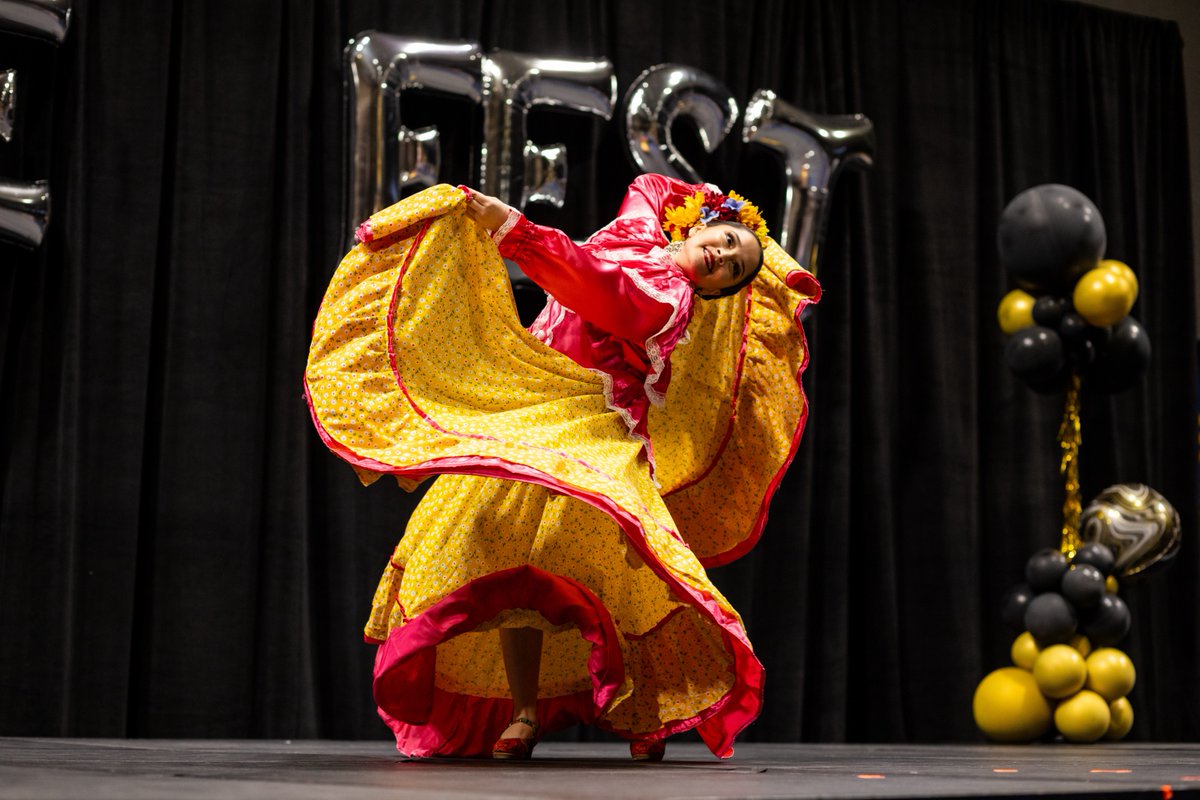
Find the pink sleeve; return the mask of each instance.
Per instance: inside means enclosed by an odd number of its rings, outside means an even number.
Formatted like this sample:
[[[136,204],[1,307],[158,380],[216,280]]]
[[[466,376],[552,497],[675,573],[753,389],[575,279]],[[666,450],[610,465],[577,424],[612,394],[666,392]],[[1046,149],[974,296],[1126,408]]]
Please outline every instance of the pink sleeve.
[[[657,174],[643,174],[634,179],[628,190],[618,213],[618,217],[635,216],[651,217],[660,227],[665,207],[677,204],[703,187],[677,179]]]
[[[563,231],[529,222],[523,215],[516,215],[515,221],[498,242],[501,255],[518,263],[526,274],[565,306],[596,326],[622,338],[643,341],[656,334],[671,320],[675,310],[674,306],[654,299],[616,262],[597,257],[574,243]]]

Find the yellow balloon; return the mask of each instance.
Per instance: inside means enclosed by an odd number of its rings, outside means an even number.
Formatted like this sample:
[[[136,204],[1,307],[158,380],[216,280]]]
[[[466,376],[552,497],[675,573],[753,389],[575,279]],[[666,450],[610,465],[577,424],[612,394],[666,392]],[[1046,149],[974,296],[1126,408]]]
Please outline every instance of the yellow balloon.
[[[1026,670],[1031,670],[1040,650],[1033,636],[1029,631],[1025,631],[1014,640],[1010,650],[1012,660],[1015,665]]]
[[[1097,693],[1107,701],[1112,702],[1128,694],[1136,683],[1136,673],[1133,663],[1126,654],[1115,648],[1100,648],[1088,656],[1086,662],[1088,675],[1086,684],[1087,688]]]
[[[1084,634],[1077,634],[1071,638],[1069,644],[1081,654],[1085,658],[1090,654],[1092,647],[1089,639]]]
[[[1067,697],[1082,689],[1087,678],[1087,670],[1084,659],[1078,650],[1068,645],[1058,644],[1045,648],[1038,656],[1034,664],[1032,673],[1040,690],[1049,697],[1057,699]]]
[[[1049,729],[1051,717],[1049,704],[1038,688],[1031,673],[1016,667],[1004,667],[991,672],[979,684],[973,697],[973,710],[975,722],[988,738],[998,742],[1027,742],[1039,738]]]
[[[1123,262],[1112,259],[1107,259],[1099,261],[1098,268],[1107,269],[1124,278],[1129,282],[1132,288],[1133,299],[1132,302],[1136,302],[1139,290],[1139,284],[1135,273],[1128,265]]]
[[[1110,741],[1116,741],[1126,736],[1132,727],[1134,719],[1134,712],[1128,699],[1123,697],[1110,703],[1111,722],[1108,730],[1104,735],[1104,739]]]
[[[1119,583],[1115,576],[1109,575],[1105,581],[1105,589],[1107,593],[1113,594],[1117,594],[1119,590]]]
[[[1126,278],[1109,269],[1097,267],[1084,274],[1076,284],[1073,294],[1073,302],[1076,312],[1092,325],[1102,327],[1114,324],[1127,316],[1132,307],[1136,292],[1133,286]]]
[[[1014,289],[1006,294],[999,305],[997,314],[1000,327],[1005,334],[1012,334],[1022,329],[1034,325],[1032,311],[1035,300],[1031,295],[1021,289]]]
[[[1111,713],[1108,702],[1096,693],[1085,689],[1062,701],[1056,708],[1054,714],[1055,725],[1061,734],[1070,741],[1080,743],[1094,742],[1107,733],[1111,723]]]

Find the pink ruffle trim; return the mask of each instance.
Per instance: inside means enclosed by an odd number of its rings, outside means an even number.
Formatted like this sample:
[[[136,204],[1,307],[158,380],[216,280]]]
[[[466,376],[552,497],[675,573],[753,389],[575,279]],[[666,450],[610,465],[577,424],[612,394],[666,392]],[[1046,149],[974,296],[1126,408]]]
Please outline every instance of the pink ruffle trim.
[[[796,454],[806,425],[809,409],[806,395],[804,409],[797,421],[787,457],[767,487],[755,522],[749,534],[736,545],[723,553],[700,559],[703,566],[707,569],[726,565],[742,557],[755,547],[765,527],[771,501]],[[791,288],[809,296],[798,303],[793,317],[803,343],[805,356],[796,373],[795,380],[804,396],[802,377],[811,359],[806,336],[801,323],[801,316],[804,309],[820,300],[822,292],[820,284],[811,273],[801,270],[793,270],[786,275],[785,282]],[[738,400],[734,397],[735,408]],[[746,345],[743,339],[743,351]]]
[[[592,678],[592,691],[539,700],[539,719],[543,733],[558,730],[580,722],[594,722],[600,710],[610,703],[624,679],[624,668],[614,623],[597,597],[580,583],[527,565],[490,574],[461,587],[393,633],[377,651],[374,690],[380,715],[394,732],[400,752],[415,756],[480,756],[488,754],[497,736],[511,720],[511,699],[460,695],[435,687],[436,645],[478,628],[506,609],[535,609],[553,625],[572,624],[591,646],[587,667]]]
[[[626,738],[635,738],[633,732],[617,730],[599,717],[624,680],[624,668],[616,630],[607,611],[596,597],[579,582],[527,565],[493,573],[459,588],[397,630],[377,650],[373,688],[380,715],[396,737],[398,751],[410,756],[475,757],[488,755],[496,738],[512,719],[512,700],[459,694],[436,687],[436,645],[478,628],[509,608],[536,610],[553,625],[573,625],[592,648],[587,663],[593,690],[538,700],[538,716],[542,731],[547,733],[581,723],[594,724]],[[761,703],[763,670],[745,642],[725,629],[724,639],[734,658],[735,685],[724,697],[695,717],[669,722],[651,734],[639,733],[636,738],[660,739],[695,727],[712,752],[723,759],[733,755],[733,737],[757,716]],[[711,613],[716,603],[706,596],[701,604]]]

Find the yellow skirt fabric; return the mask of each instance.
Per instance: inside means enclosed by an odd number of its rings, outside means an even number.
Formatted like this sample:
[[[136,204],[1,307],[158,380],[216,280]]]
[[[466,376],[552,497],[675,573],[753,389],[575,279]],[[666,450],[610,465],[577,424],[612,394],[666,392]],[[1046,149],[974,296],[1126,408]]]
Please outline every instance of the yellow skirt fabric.
[[[497,633],[501,627],[537,627],[545,632],[539,690],[539,715],[544,731],[589,722],[629,737],[660,738],[694,727],[716,755],[730,756],[735,735],[758,715],[763,673],[736,612],[708,579],[688,535],[680,530],[619,414],[606,407],[600,378],[525,332],[516,315],[502,262],[492,242],[462,214],[463,191],[439,185],[371,217],[371,240],[352,249],[339,267],[317,317],[305,384],[315,425],[326,444],[354,467],[365,484],[390,473],[406,488],[442,472],[414,513],[376,592],[365,636],[378,644],[374,688],[381,715],[394,731],[400,751],[415,755],[484,755],[512,715]],[[705,306],[683,383],[695,389],[698,374],[722,402],[680,402],[657,422],[670,451],[669,486],[690,521],[689,532],[706,556],[726,557],[757,537],[771,492],[791,457],[806,410],[797,380],[807,356],[795,320],[810,294],[796,293],[781,262],[764,280],[781,300],[759,302],[761,309],[782,308],[771,320],[776,329],[792,325],[792,350],[773,354],[753,325],[756,308],[738,297]],[[714,514],[731,504],[708,483],[728,468],[746,477],[749,499],[724,512],[713,539],[699,522],[707,508]],[[758,414],[742,403],[763,373],[784,379],[786,401]],[[764,450],[759,460],[738,444],[739,432]]]

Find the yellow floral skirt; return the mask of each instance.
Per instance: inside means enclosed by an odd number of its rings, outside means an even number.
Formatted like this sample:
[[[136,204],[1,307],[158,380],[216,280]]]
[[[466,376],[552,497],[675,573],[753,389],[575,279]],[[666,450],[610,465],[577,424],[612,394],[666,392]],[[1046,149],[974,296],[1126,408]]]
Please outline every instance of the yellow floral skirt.
[[[547,731],[586,721],[630,737],[659,737],[691,727],[713,713],[734,687],[735,660],[718,624],[671,589],[644,561],[610,516],[591,505],[535,484],[486,477],[449,475],[438,479],[417,509],[378,587],[366,636],[382,641],[375,685],[376,697],[391,698],[381,705],[403,751],[469,755],[485,753],[513,717],[497,629],[504,627],[534,627],[544,632],[539,690],[539,720]],[[674,560],[685,569],[698,566],[680,541],[661,542],[653,557]],[[700,569],[695,582],[707,584]]]
[[[655,486],[639,443],[605,402],[601,378],[529,335],[517,319],[502,262],[492,243],[462,213],[463,192],[440,185],[372,216],[368,241],[347,254],[334,277],[316,321],[305,386],[314,422],[325,444],[354,467],[365,484],[390,473],[406,488],[441,473],[414,513],[376,591],[365,637],[379,644],[373,687],[379,710],[406,755],[484,755],[511,718],[512,706],[500,651],[498,629],[531,626],[545,632],[539,686],[539,719],[546,732],[583,721],[628,737],[660,738],[694,727],[716,756],[730,756],[734,738],[760,711],[763,673],[736,612],[707,578],[702,562],[718,563],[749,548],[761,528],[767,503],[795,449],[807,410],[798,378],[808,357],[796,322],[801,307],[817,293],[795,294],[785,272],[764,268],[768,291],[753,309],[743,300],[711,304],[693,320],[691,358],[706,368],[683,371],[680,383],[693,389],[669,414],[651,418],[651,431],[676,453]],[[735,476],[743,497],[732,503],[719,488]],[[668,508],[673,495],[689,525],[681,532]],[[760,408],[742,387],[771,394]],[[702,383],[717,399],[693,390]]]

